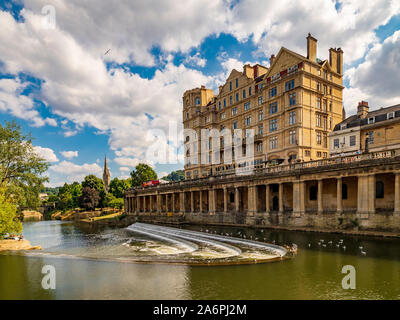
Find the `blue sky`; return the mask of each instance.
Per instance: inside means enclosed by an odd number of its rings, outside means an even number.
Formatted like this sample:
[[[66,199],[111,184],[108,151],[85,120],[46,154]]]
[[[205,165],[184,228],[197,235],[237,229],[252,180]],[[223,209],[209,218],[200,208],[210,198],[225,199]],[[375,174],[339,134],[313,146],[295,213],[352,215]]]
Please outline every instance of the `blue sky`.
[[[52,163],[48,173],[51,187],[82,179],[88,172],[101,176],[104,156],[108,156],[112,177],[126,177],[138,162],[148,162],[161,175],[183,167],[182,163],[161,164],[149,158],[146,153],[150,145],[167,151],[181,145],[146,136],[153,129],[160,129],[168,135],[168,123],[181,120],[181,98],[185,90],[203,85],[216,89],[233,68],[241,70],[244,63],[259,63],[268,66],[270,54],[277,54],[281,45],[305,55],[307,33],[311,32],[318,40],[318,57],[327,59],[329,47],[342,47],[345,53],[344,104],[349,115],[354,112],[357,101],[368,100],[373,108],[400,103],[400,94],[396,85],[400,82],[400,11],[398,1],[373,1],[366,7],[363,1],[339,1],[321,0],[311,4],[307,1],[297,1],[295,7],[290,0],[274,1],[215,0],[189,1],[182,5],[173,0],[133,1],[122,0],[110,8],[107,1],[90,1],[84,8],[78,0],[63,0],[57,1],[30,0],[0,1],[0,121],[16,120],[26,132],[32,132],[37,151]],[[376,72],[382,64],[385,74],[375,77]]]

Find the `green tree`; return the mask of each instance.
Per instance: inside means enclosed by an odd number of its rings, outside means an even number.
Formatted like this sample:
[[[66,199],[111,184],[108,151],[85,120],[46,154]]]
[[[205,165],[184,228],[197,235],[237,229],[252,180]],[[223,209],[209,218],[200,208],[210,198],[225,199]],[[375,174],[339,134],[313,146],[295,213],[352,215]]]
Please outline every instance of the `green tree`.
[[[107,193],[105,196],[103,206],[106,207],[110,207],[110,203],[116,199],[116,197],[111,193]]]
[[[145,182],[151,180],[157,180],[157,174],[149,165],[141,163],[136,166],[136,168],[130,174],[131,176],[132,186],[141,186],[143,182]]]
[[[173,171],[167,176],[161,179],[172,182],[176,182],[185,180],[184,170],[176,170],[178,171]]]
[[[109,207],[117,209],[122,209],[124,205],[124,199],[122,198],[116,198],[109,203]]]
[[[0,239],[3,239],[6,234],[16,233],[17,234],[22,232],[22,225],[21,221],[17,217],[17,208],[15,204],[11,203],[12,202],[6,198],[4,187],[0,191]]]
[[[82,190],[82,194],[79,198],[79,203],[81,207],[86,209],[89,210],[93,210],[98,206],[100,202],[100,198],[99,191],[93,188],[85,187]]]
[[[130,179],[123,180],[123,179],[114,178],[110,183],[110,187],[109,192],[113,194],[116,198],[123,198],[124,194],[124,192],[130,188],[131,188],[131,183]]]
[[[82,183],[82,188],[86,188],[87,187],[93,189],[95,189],[100,192],[99,193],[105,190],[105,188],[103,180],[99,178],[94,175],[89,175],[85,177],[83,182]]]
[[[47,171],[49,164],[35,152],[32,143],[32,138],[30,134],[24,135],[21,131],[21,127],[14,122],[5,122],[4,126],[0,125],[0,187],[4,188],[5,196],[20,206],[26,206],[31,208],[35,208],[40,204],[39,193],[43,187],[43,183],[49,180],[42,175]]]

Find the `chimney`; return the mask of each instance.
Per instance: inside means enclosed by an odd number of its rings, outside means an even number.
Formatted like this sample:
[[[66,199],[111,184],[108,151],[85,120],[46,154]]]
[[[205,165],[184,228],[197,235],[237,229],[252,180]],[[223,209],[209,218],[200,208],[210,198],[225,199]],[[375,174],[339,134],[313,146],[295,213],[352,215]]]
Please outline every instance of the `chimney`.
[[[369,112],[369,108],[368,103],[367,101],[362,101],[360,102],[359,102],[357,110],[357,116],[359,116],[361,118],[366,118]]]
[[[307,57],[309,60],[316,61],[317,55],[317,39],[313,38],[310,33],[308,33],[307,42]]]
[[[270,68],[275,60],[275,56],[273,53],[270,58]]]
[[[332,48],[330,48],[329,51],[329,61],[330,65],[333,70],[333,71],[338,73],[337,66],[338,68],[338,53],[336,49]]]
[[[335,51],[337,51],[337,73],[338,73],[342,75],[343,73],[343,52],[341,48],[339,48]]]

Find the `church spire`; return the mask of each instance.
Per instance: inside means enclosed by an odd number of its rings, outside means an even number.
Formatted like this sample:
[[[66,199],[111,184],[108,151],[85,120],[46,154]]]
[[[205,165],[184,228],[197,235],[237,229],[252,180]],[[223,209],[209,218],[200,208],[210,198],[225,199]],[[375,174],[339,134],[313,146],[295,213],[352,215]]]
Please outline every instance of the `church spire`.
[[[105,187],[105,191],[108,192],[111,180],[111,176],[107,165],[107,159],[105,155],[104,165],[103,180]]]

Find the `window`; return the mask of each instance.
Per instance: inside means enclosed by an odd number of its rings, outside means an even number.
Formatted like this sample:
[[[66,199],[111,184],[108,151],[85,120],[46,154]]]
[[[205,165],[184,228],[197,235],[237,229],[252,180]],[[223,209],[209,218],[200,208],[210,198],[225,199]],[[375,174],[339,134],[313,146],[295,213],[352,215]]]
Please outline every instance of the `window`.
[[[327,148],[327,134],[325,133],[323,133],[323,147],[326,148]]]
[[[314,185],[310,187],[309,194],[309,199],[310,201],[314,201],[317,200],[318,187]]]
[[[321,91],[321,83],[319,82],[317,82],[317,90],[320,91]]]
[[[222,120],[226,118],[226,114],[224,111],[220,116],[221,121]]]
[[[246,102],[244,105],[244,111],[245,111],[249,110],[251,106],[250,103],[251,102]]]
[[[236,102],[240,101],[239,100],[239,93],[236,93]]]
[[[367,136],[368,138],[368,142],[369,144],[373,144],[374,142],[374,132],[368,132]]]
[[[291,80],[285,83],[285,91],[288,91],[293,89],[294,87],[294,79]]]
[[[295,93],[291,93],[289,96],[289,102],[290,106],[292,106],[296,104],[296,93],[294,92]]]
[[[264,97],[260,96],[258,98],[258,103],[260,106],[263,102],[263,98]]]
[[[269,91],[269,98],[271,98],[277,95],[277,87],[273,87],[275,88],[271,88]]]
[[[277,149],[278,147],[278,137],[271,137],[269,143],[270,141],[270,150]]]
[[[242,94],[244,100],[246,97],[246,91],[247,90],[243,89],[243,93]]]
[[[340,127],[341,130],[343,130],[347,128],[347,124],[342,124]]]
[[[232,105],[233,101],[233,99],[231,95],[230,97],[230,105]]]
[[[258,121],[262,121],[263,119],[263,112],[261,109],[258,114]]]
[[[324,152],[323,154],[323,158],[327,158],[327,152]]]
[[[317,157],[319,157],[319,159],[322,155],[322,153],[321,152],[317,152]]]
[[[324,130],[327,130],[327,118],[325,115],[323,118],[323,126]]]
[[[356,144],[356,136],[352,135],[354,136],[350,136],[350,146],[355,146]]]
[[[320,145],[321,145],[322,141],[322,137],[321,132],[317,132],[317,144]]]
[[[224,99],[223,106],[226,107],[226,99]]]
[[[330,102],[329,107],[329,111],[332,112],[332,102]]]
[[[262,152],[263,150],[263,145],[264,144],[261,143],[257,144],[257,150],[258,152]]]
[[[249,96],[251,96],[252,92],[252,87],[249,87]]]
[[[327,102],[325,99],[323,102],[323,111],[326,112],[327,110]]]
[[[387,119],[394,119],[395,115],[395,113],[393,112],[387,114]]]
[[[232,91],[232,82],[230,82],[230,91]]]
[[[262,136],[263,134],[263,125],[259,125],[261,126],[258,126],[258,135]]]
[[[296,142],[296,132],[297,131],[293,130],[289,132],[289,144],[295,144]]]
[[[321,98],[317,98],[317,108],[321,110]]]
[[[289,113],[289,125],[292,125],[296,123],[296,113],[297,112],[293,111]]]
[[[238,88],[238,79],[236,79],[236,88]]]
[[[201,103],[200,97],[199,99],[198,96],[195,100],[195,104],[198,105],[202,104]]]
[[[211,122],[210,121],[210,116],[206,116],[205,121],[207,123]]]
[[[235,108],[232,108],[232,116],[237,114],[237,107],[233,107]]]
[[[273,102],[275,103],[271,103],[269,106],[269,113],[272,114],[276,113],[277,111],[277,102]]]
[[[270,132],[278,131],[277,130],[278,128],[277,123],[277,119],[273,119],[269,121]]]
[[[342,200],[347,200],[348,198],[348,188],[347,184],[342,184]]]
[[[334,149],[339,148],[339,139],[334,139],[334,148],[336,148]]]
[[[323,86],[324,90],[324,94],[326,97],[327,93],[327,86],[325,85]]]
[[[189,119],[189,113],[187,111],[186,115],[186,119]]]
[[[232,124],[232,128],[233,130],[238,129],[238,125],[237,121],[234,121]]]
[[[197,124],[197,120],[193,120],[193,126],[196,126]]]
[[[321,120],[322,118],[320,114],[317,114],[316,122],[316,126],[320,128],[321,126]]]
[[[368,118],[368,124],[373,124],[375,121],[375,117],[372,117]]]
[[[308,157],[312,156],[311,155],[311,151],[310,150],[306,150],[305,152],[305,156]]]
[[[245,119],[245,125],[250,125],[251,123],[251,116],[247,116]]]
[[[221,110],[221,102],[219,102],[219,110]]]
[[[377,181],[376,184],[376,198],[379,199],[383,199],[384,197],[384,183],[381,181]]]

